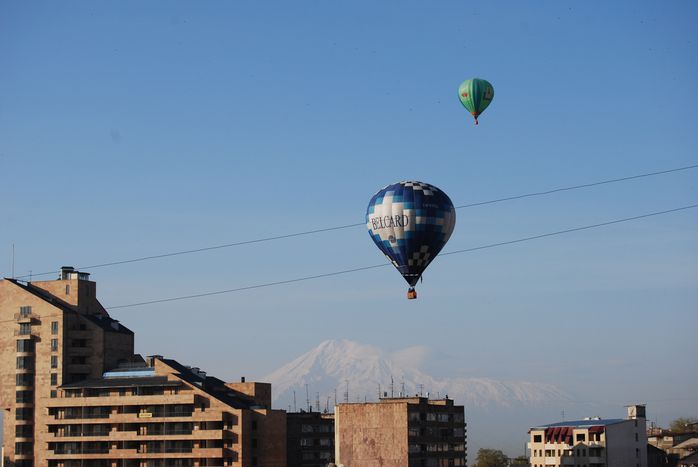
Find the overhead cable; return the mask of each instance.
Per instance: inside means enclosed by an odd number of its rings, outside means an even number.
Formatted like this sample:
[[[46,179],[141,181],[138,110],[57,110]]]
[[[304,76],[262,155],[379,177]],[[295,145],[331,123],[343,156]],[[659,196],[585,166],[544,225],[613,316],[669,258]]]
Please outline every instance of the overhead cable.
[[[280,285],[306,281],[362,271],[384,267],[390,263],[382,263],[373,265],[296,278],[278,281],[257,284],[216,291],[146,301],[129,304],[105,307],[109,310],[184,300],[231,293]],[[677,208],[649,213],[636,216],[613,220],[595,224],[571,228],[522,238],[443,253],[439,256],[445,256],[458,254],[493,248],[508,245],[549,237],[607,226],[686,210],[696,208],[698,204],[694,204]]]
[[[363,226],[364,222],[355,223],[285,234],[223,244],[159,254],[137,257],[129,259],[108,262],[86,266],[78,266],[78,270],[88,270],[126,264],[189,254],[199,253],[214,250],[234,247],[297,237]],[[627,181],[654,176],[694,169],[698,168],[698,164],[687,166],[612,179],[571,186],[563,187],[500,198],[479,202],[455,206],[456,209],[460,209],[486,205],[527,198],[548,195],[556,193]],[[55,271],[51,271],[17,276],[16,279],[25,279],[31,277],[39,277],[59,273]]]

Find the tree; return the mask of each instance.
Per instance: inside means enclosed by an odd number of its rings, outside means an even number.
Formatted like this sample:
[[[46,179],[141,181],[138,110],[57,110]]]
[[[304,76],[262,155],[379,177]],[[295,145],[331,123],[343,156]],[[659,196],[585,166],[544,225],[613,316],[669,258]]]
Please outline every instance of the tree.
[[[693,431],[693,427],[690,426],[698,423],[698,419],[692,418],[681,417],[674,420],[670,423],[670,431],[678,433],[683,433]]]
[[[507,467],[508,463],[508,458],[503,452],[499,450],[489,449],[479,449],[478,453],[474,467]]]

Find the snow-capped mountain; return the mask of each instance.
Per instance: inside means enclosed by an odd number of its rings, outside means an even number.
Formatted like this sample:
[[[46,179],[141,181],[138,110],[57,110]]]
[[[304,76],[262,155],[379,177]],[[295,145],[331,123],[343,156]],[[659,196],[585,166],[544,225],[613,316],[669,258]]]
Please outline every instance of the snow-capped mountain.
[[[297,408],[306,408],[306,383],[311,405],[316,406],[319,392],[320,409],[333,406],[336,394],[337,402],[345,401],[347,389],[350,401],[376,400],[379,392],[398,395],[403,391],[408,395],[429,393],[431,397],[448,396],[468,408],[507,407],[521,404],[530,406],[568,399],[565,393],[553,385],[523,381],[501,381],[486,377],[468,378],[443,378],[433,377],[420,368],[428,353],[427,348],[413,347],[389,354],[377,347],[346,340],[328,340],[268,375],[264,380],[273,383],[274,403],[279,408],[293,407],[295,390]]]

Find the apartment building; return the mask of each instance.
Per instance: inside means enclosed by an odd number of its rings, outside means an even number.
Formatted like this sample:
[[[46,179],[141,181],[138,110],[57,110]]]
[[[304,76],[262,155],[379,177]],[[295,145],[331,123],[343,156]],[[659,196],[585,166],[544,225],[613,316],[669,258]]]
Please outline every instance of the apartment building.
[[[197,370],[158,356],[145,360],[134,354],[134,334],[109,315],[96,298],[96,285],[86,274],[64,266],[57,280],[26,283],[11,279],[0,280],[0,405],[4,411],[4,463],[11,467],[136,466],[257,466],[282,467],[286,466],[286,412],[271,410],[271,385],[263,383],[227,383]]]
[[[61,272],[58,280],[23,283],[10,279],[0,280],[0,405],[4,411],[4,440],[6,465],[20,467],[47,465],[46,450],[48,433],[45,422],[49,401],[57,396],[58,389],[61,385],[94,377],[99,377],[107,370],[129,360],[133,355],[134,333],[111,318],[96,298],[96,284],[89,280],[89,275],[65,266]]]
[[[451,399],[442,399],[434,400],[424,397],[412,397],[382,398],[376,403],[351,403],[339,404],[335,409],[335,461],[338,466],[351,467],[367,467],[372,466],[393,467],[432,467],[465,466],[467,454],[466,426],[463,406],[455,405]]]
[[[535,467],[564,466],[601,467],[647,467],[647,445],[645,411],[645,405],[627,406],[628,414],[627,419],[603,419],[598,417],[581,420],[561,422],[533,427],[529,431],[530,439],[528,446],[530,453],[530,466]]]
[[[287,412],[287,467],[324,467],[333,462],[335,452],[334,441],[334,414],[330,413],[311,412]]]
[[[48,430],[47,458],[49,467],[78,467],[86,460],[93,467],[226,466],[259,466],[282,467],[286,465],[286,427],[285,412],[271,409],[271,387],[265,383],[225,383],[194,368],[188,368],[175,361],[155,356],[142,365],[130,364],[104,374],[102,378],[86,380],[61,386],[56,397],[48,402],[48,416],[45,422]]]

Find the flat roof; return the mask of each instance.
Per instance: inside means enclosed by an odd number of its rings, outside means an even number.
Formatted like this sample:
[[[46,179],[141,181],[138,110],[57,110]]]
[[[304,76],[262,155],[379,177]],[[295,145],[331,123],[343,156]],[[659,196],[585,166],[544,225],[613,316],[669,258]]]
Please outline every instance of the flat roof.
[[[164,376],[151,376],[149,377],[136,377],[114,378],[106,378],[87,380],[62,385],[60,389],[100,388],[120,388],[143,387],[181,386],[181,382],[177,381],[169,380]]]
[[[530,428],[535,430],[559,427],[584,428],[589,428],[595,426],[606,426],[615,424],[620,423],[626,421],[625,419],[591,419],[587,420],[579,420],[560,422],[549,424],[541,425],[532,427]]]

